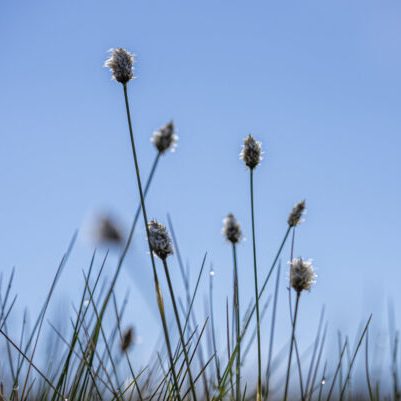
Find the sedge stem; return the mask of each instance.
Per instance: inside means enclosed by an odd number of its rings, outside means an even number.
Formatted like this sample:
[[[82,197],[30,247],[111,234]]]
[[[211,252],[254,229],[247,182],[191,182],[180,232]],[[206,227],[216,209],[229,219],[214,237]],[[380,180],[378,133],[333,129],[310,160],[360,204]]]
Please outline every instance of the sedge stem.
[[[255,222],[254,213],[254,196],[253,173],[253,169],[250,169],[250,185],[251,207],[252,232],[253,248],[253,256],[254,278],[255,296],[256,304],[255,302],[256,310],[256,320],[257,342],[258,371],[257,386],[257,396],[256,400],[261,401],[261,392],[262,386],[261,379],[262,375],[261,366],[261,349],[260,326],[259,296],[258,281],[257,263],[256,250]]]
[[[139,166],[136,150],[132,125],[127,89],[127,85],[123,84],[124,97],[128,122],[131,145],[135,168],[138,188],[141,203],[141,207],[144,220],[145,229],[147,235],[149,251],[151,259],[154,281],[155,290],[159,312],[161,318],[165,340],[167,348],[175,388],[178,401],[181,401],[181,397],[179,391],[178,379],[176,373],[168,330],[162,298],[162,294],[156,269],[154,257],[149,237],[149,233],[148,222],[143,192],[140,175]]]
[[[234,243],[232,247],[233,251],[234,277],[234,307],[235,311],[236,343],[238,348],[237,352],[236,367],[236,401],[241,401],[241,383],[240,379],[241,377],[240,373],[241,363],[241,350],[240,346],[241,336],[240,317],[239,294],[239,289],[238,270],[237,263],[236,246]]]
[[[296,299],[295,304],[294,315],[292,321],[292,330],[290,346],[289,356],[287,368],[286,379],[284,394],[283,401],[287,401],[289,383],[292,355],[294,346],[295,338],[295,331],[298,312],[299,302],[300,297],[301,293],[300,291],[297,291]]]

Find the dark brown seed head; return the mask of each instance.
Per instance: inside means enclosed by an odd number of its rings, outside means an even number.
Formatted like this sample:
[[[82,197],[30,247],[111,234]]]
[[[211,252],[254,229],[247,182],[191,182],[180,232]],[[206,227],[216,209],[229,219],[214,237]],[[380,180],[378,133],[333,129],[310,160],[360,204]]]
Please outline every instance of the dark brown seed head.
[[[133,327],[128,327],[124,333],[123,333],[120,346],[122,352],[126,352],[132,344],[134,339],[134,331]]]
[[[292,210],[288,218],[288,224],[290,227],[294,227],[302,222],[302,216],[305,210],[305,200],[303,200],[295,205]]]

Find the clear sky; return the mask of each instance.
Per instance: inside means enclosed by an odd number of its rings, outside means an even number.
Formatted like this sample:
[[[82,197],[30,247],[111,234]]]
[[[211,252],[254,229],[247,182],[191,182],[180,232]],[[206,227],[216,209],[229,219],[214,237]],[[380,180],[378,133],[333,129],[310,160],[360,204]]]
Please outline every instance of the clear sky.
[[[35,311],[44,298],[57,265],[74,231],[95,211],[112,211],[127,231],[138,200],[121,87],[110,79],[110,73],[102,66],[110,47],[125,47],[137,54],[136,78],[129,89],[142,173],[145,178],[155,154],[149,140],[151,132],[173,118],[180,138],[177,152],[163,157],[147,203],[150,215],[165,223],[167,211],[172,216],[185,260],[190,263],[195,275],[205,250],[216,271],[215,281],[218,313],[223,314],[225,298],[231,287],[231,250],[220,235],[222,218],[230,211],[238,216],[247,240],[238,248],[243,304],[252,297],[252,279],[248,174],[238,157],[243,137],[250,133],[263,142],[265,158],[255,174],[259,273],[263,277],[285,231],[287,214],[296,201],[306,198],[308,207],[306,221],[297,232],[296,254],[313,258],[319,277],[315,288],[303,298],[300,331],[310,343],[322,304],[326,304],[330,336],[335,338],[337,328],[354,337],[360,322],[373,312],[375,328],[386,327],[386,303],[391,298],[400,305],[401,268],[397,251],[400,245],[401,167],[401,2],[388,0],[288,1],[111,1],[90,0],[26,1],[2,0],[0,7],[0,39],[2,58],[0,65],[0,222],[0,270],[7,273],[16,266],[15,291],[19,293],[17,312],[27,305]],[[151,331],[159,328],[158,320],[149,318],[154,311],[154,299],[144,233],[141,224],[120,282],[121,292],[132,291],[128,320],[137,324],[144,352]],[[57,299],[67,309],[82,285],[81,270],[87,267],[93,247],[80,239],[59,286]],[[282,315],[278,329],[284,343],[289,336],[286,291],[288,249],[284,250],[281,293]],[[174,259],[170,270],[177,271]],[[202,289],[208,288],[205,276]]]

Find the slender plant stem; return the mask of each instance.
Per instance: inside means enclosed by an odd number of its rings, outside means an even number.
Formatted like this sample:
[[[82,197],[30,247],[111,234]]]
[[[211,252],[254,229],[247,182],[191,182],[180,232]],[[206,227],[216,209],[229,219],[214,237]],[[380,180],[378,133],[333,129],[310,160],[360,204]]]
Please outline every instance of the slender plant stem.
[[[342,364],[339,371],[339,389],[340,393],[343,385],[343,383]],[[338,331],[338,347],[339,355],[341,355],[342,343],[342,336],[340,331]]]
[[[226,297],[226,333],[227,353],[227,357],[229,361],[231,353],[230,342],[230,329],[229,310],[229,306],[228,297]],[[231,399],[233,400],[235,399],[233,378],[232,367],[230,367],[229,373],[230,379],[230,383]]]
[[[260,299],[267,285],[275,267],[283,249],[285,244],[287,241],[291,228],[289,225],[279,248],[267,275],[259,292],[259,299]],[[241,336],[244,337],[246,331],[250,323],[256,308],[256,303],[252,306],[251,310],[247,316],[245,316],[245,323],[243,326],[242,332]]]
[[[290,253],[290,264],[293,260],[294,256],[295,238],[295,226],[292,230],[291,248]],[[291,324],[293,320],[292,307],[292,292],[290,288],[289,288],[288,292],[289,304],[289,309],[291,321]]]
[[[146,210],[143,191],[141,182],[139,166],[136,150],[134,138],[129,105],[127,89],[127,85],[123,83],[123,89],[128,123],[133,156],[137,180],[138,189],[140,197],[142,211],[148,242],[149,251],[151,259],[156,297],[163,328],[164,335],[170,362],[176,394],[179,401],[181,401],[181,398],[179,390],[178,379],[176,374],[172,351],[171,346],[165,314],[163,299],[156,269],[154,257],[151,246],[149,236],[148,220]]]
[[[177,306],[176,300],[172,283],[166,259],[163,259],[163,264],[164,270],[168,285],[169,290],[174,312],[179,333],[180,339],[183,349],[184,356],[185,362],[187,366],[188,374],[193,400],[197,401],[196,392],[190,365],[190,362],[184,337],[184,334],[181,323]]]
[[[325,378],[327,365],[327,361],[324,366],[322,377],[319,384],[319,390],[318,401],[321,401],[322,397],[322,394],[323,386],[325,383]],[[313,389],[310,390],[313,391]]]
[[[398,365],[397,361],[398,357],[397,358],[398,351],[399,337],[399,333],[400,332],[396,331],[395,332],[392,339],[389,340],[393,342],[392,343],[390,349],[391,349],[392,365],[391,370],[392,368],[393,388],[393,399],[398,401],[400,399],[400,395],[398,383],[398,369],[397,365]]]
[[[161,156],[161,154],[159,151],[156,155],[154,160],[147,180],[143,191],[145,200],[152,181]],[[141,204],[139,204],[137,208],[132,226],[125,246],[123,251],[124,257],[132,241],[133,236],[135,229],[141,210]]]
[[[214,273],[212,269],[209,274],[209,303],[211,323],[212,339],[213,350],[215,362],[215,364],[217,379],[218,384],[220,385],[221,381],[220,368],[219,358],[218,358],[216,341],[215,328],[214,313],[213,290],[213,283]]]
[[[260,298],[265,289],[273,271],[276,265],[283,248],[287,240],[289,234],[291,230],[292,229],[289,225],[286,231],[286,232],[274,259],[272,264],[260,290],[259,294],[259,298]]]
[[[354,364],[357,355],[360,348],[365,335],[366,335],[372,316],[371,314],[367,322],[359,340],[356,348],[352,356],[349,366],[348,370],[342,390],[340,394],[340,400],[342,400],[344,396],[344,392],[346,391],[347,385],[350,379],[351,375],[352,368]]]
[[[301,292],[298,291],[296,297],[295,305],[294,314],[292,322],[292,332],[290,346],[289,356],[287,368],[285,387],[283,401],[287,401],[288,391],[289,382],[290,376],[291,362],[292,358],[292,354],[294,346],[295,338],[295,331],[298,312],[299,302]]]
[[[371,383],[369,371],[369,335],[368,337],[369,332],[367,329],[365,340],[365,370],[368,388],[369,395],[369,399],[370,401],[374,401],[374,398]]]
[[[270,330],[270,339],[269,344],[268,359],[266,373],[266,390],[265,399],[268,399],[269,395],[269,388],[271,372],[271,367],[273,351],[274,336],[276,319],[277,305],[279,289],[279,282],[281,270],[281,263],[280,261],[277,271],[277,276],[275,286],[275,290],[273,303],[273,307],[272,322]]]
[[[322,331],[325,310],[325,306],[324,305],[321,311],[321,312],[317,331],[313,348],[313,352],[312,354],[306,382],[305,387],[305,395],[304,399],[308,397],[309,387],[312,391],[313,386],[313,382],[312,381],[311,383],[313,370],[319,346],[320,341],[321,329]]]
[[[256,320],[257,342],[258,373],[257,384],[257,396],[256,400],[259,401],[261,400],[261,390],[262,386],[261,379],[262,375],[261,368],[261,349],[260,326],[259,296],[258,281],[257,263],[256,248],[255,223],[254,210],[254,196],[253,173],[253,169],[250,169],[250,185],[251,207],[252,232],[253,248],[253,258],[254,276],[254,280],[256,307]]]
[[[304,390],[303,385],[302,372],[300,358],[297,343],[295,338],[294,340],[294,345],[298,370],[299,375],[300,387],[301,396],[301,400],[304,401]],[[295,225],[292,229],[292,239],[291,243],[290,262],[291,263],[294,257],[295,241],[295,227],[296,229]],[[290,288],[288,288],[289,308],[291,320],[291,323],[293,319],[292,308],[292,292]]]
[[[233,253],[234,275],[234,299],[235,318],[236,338],[236,343],[238,348],[237,352],[236,367],[236,401],[241,401],[241,376],[240,372],[241,368],[241,350],[240,343],[241,339],[240,314],[239,289],[238,268],[237,261],[237,257],[236,246],[233,242],[232,247]]]
[[[188,310],[189,310],[191,302],[190,291],[189,277],[187,275],[185,271],[183,260],[181,255],[180,248],[178,245],[178,241],[175,232],[173,224],[171,218],[169,214],[167,214],[168,225],[170,230],[173,241],[175,253],[177,257],[179,267],[185,290],[187,306]]]
[[[341,370],[343,357],[346,350],[347,345],[348,341],[346,337],[344,344],[340,353],[339,360],[337,366],[337,367],[333,376],[332,383],[328,392],[328,394],[326,400],[326,401],[330,401],[333,392],[337,377],[340,371]]]

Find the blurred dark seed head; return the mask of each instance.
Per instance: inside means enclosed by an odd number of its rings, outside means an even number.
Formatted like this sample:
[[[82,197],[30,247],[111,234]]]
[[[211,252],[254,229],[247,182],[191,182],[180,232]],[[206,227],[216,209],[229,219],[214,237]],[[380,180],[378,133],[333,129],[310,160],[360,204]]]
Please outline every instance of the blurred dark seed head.
[[[106,242],[118,245],[122,243],[123,239],[123,236],[120,230],[115,223],[110,217],[106,216],[100,216],[95,224],[95,236],[98,242]]]
[[[290,227],[294,227],[302,222],[302,217],[305,210],[306,205],[305,204],[305,200],[303,200],[295,205],[292,210],[288,218],[288,224]]]
[[[152,250],[160,259],[165,260],[169,255],[173,254],[172,242],[165,226],[159,223],[155,220],[151,220],[148,224],[149,240]]]
[[[176,145],[177,145],[178,137],[175,133],[174,123],[171,121],[163,127],[153,133],[151,140],[154,145],[159,152],[163,153],[170,149],[172,152],[175,151]]]
[[[110,58],[105,61],[105,66],[111,70],[113,79],[120,83],[125,84],[129,81],[134,77],[133,73],[134,55],[126,50],[121,48],[117,48],[115,49],[111,49],[111,54]]]
[[[242,235],[241,229],[240,225],[237,220],[232,213],[229,213],[223,221],[223,227],[222,232],[224,236],[227,240],[233,244],[240,242]]]
[[[134,329],[133,327],[128,327],[122,335],[121,343],[120,344],[120,348],[122,352],[126,352],[134,342],[134,338],[135,334]]]
[[[261,142],[255,140],[255,139],[252,135],[248,135],[244,140],[243,146],[239,157],[243,160],[247,167],[253,169],[261,162],[262,158],[262,146]]]

